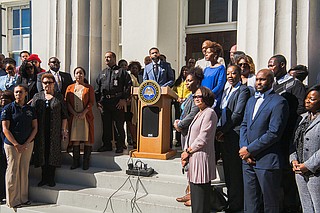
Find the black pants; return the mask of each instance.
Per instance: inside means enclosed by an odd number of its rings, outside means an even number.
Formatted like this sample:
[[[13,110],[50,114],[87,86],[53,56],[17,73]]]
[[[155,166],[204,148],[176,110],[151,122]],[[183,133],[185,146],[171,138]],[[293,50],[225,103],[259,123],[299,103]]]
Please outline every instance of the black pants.
[[[244,200],[243,196],[243,180],[242,165],[242,161],[239,156],[239,135],[234,131],[232,130],[224,135],[224,142],[222,142],[222,152],[223,166],[225,178],[227,189],[229,209],[235,211],[239,211],[243,209]]]
[[[124,128],[125,116],[125,112],[116,108],[116,104],[118,103],[119,99],[111,99],[102,102],[103,110],[102,114],[103,128],[103,134],[102,138],[103,142],[103,146],[107,147],[108,148],[112,148],[112,142],[111,142],[113,138],[112,131],[112,127],[114,121],[115,123],[116,130],[115,133],[116,138],[117,144],[116,142],[117,149],[122,149],[125,141],[125,133]]]
[[[210,213],[210,189],[211,191],[210,183],[200,184],[195,184],[190,182],[191,199],[192,207],[192,213]]]

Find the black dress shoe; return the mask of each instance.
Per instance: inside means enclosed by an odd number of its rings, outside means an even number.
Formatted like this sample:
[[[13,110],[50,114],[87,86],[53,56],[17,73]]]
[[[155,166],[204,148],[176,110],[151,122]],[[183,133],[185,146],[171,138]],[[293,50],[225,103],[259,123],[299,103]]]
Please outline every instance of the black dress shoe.
[[[117,148],[115,152],[116,153],[123,153],[123,149],[121,148]]]
[[[56,186],[56,184],[54,180],[50,180],[52,181],[48,181],[47,186],[52,187]]]
[[[109,147],[104,146],[100,147],[97,151],[99,152],[112,151],[112,147]]]
[[[38,187],[41,187],[47,184],[47,181],[46,180],[42,180],[38,183]]]

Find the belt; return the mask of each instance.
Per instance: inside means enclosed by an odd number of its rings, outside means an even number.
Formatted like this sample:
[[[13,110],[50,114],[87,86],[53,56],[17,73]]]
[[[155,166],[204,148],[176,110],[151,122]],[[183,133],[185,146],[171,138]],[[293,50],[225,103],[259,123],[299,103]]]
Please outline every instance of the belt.
[[[116,98],[120,98],[122,95],[122,91],[121,93],[109,94],[105,94],[104,93],[103,98],[109,99]]]
[[[104,95],[104,98],[109,99],[118,97],[115,95]]]

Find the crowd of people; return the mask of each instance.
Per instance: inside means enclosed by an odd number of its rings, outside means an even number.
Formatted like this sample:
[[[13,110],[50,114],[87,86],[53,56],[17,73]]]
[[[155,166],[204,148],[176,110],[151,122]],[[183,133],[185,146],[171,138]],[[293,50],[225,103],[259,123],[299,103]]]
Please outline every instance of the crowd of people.
[[[230,49],[230,61],[227,66],[222,58],[222,48],[217,42],[203,41],[202,50],[204,58],[197,61],[194,66],[188,63],[187,68],[181,69],[180,77],[186,80],[179,85],[181,90],[176,89],[179,95],[180,115],[174,122],[174,128],[181,133],[182,152],[181,157],[182,166],[188,170],[188,177],[189,185],[184,196],[177,198],[177,202],[183,202],[187,206],[192,206],[192,212],[210,212],[208,191],[215,167],[211,159],[215,155],[215,162],[221,157],[223,161],[224,176],[227,189],[228,205],[225,212],[320,212],[319,203],[319,188],[318,184],[320,172],[318,128],[320,127],[317,118],[320,113],[320,100],[319,85],[309,86],[302,84],[308,75],[308,68],[303,65],[294,66],[288,72],[286,58],[282,55],[273,55],[266,64],[267,69],[262,69],[256,72],[254,63],[251,57],[242,51],[236,51],[236,45]],[[201,118],[204,110],[199,106],[199,102],[207,103],[208,95],[198,88],[207,87],[214,95],[214,103],[208,106],[212,108],[218,119],[213,118],[209,121]],[[190,90],[191,95],[187,96],[184,87]],[[200,128],[194,127],[198,122],[202,122]],[[199,69],[203,77],[197,74]],[[214,144],[215,153],[211,153]]]
[[[137,86],[145,80],[155,80],[161,87],[169,86],[178,94],[178,99],[172,102],[175,109],[175,119],[170,126],[176,133],[177,146],[182,146],[181,163],[187,174],[188,181],[187,194],[177,200],[192,208],[193,213],[210,213],[210,200],[211,180],[216,178],[216,161],[222,158],[228,198],[227,212],[299,212],[301,205],[304,212],[320,212],[319,189],[320,162],[319,158],[320,148],[319,138],[320,118],[320,85],[309,86],[302,84],[308,73],[307,67],[302,65],[293,66],[288,72],[286,58],[282,55],[273,55],[266,64],[267,69],[256,71],[253,59],[234,45],[230,50],[230,62],[225,63],[222,46],[216,42],[205,40],[202,45],[203,58],[198,60],[190,58],[182,68],[177,79],[171,65],[155,46],[150,49],[143,68],[138,61],[127,62],[124,58],[117,62],[115,53],[110,51],[105,53],[106,68],[100,72],[95,82],[91,86],[85,77],[87,71],[81,67],[74,68],[74,81],[70,74],[60,70],[60,60],[56,57],[51,57],[48,62],[49,70],[45,71],[41,66],[41,61],[38,55],[23,51],[19,54],[23,63],[18,67],[13,59],[0,55],[0,100],[2,126],[1,137],[3,145],[1,151],[0,198],[5,200],[7,205],[14,208],[30,204],[28,197],[28,175],[30,160],[35,167],[41,167],[42,175],[38,186],[55,187],[55,171],[61,164],[61,143],[68,143],[68,150],[72,150],[73,161],[70,169],[80,168],[80,143],[84,144],[82,169],[87,170],[90,166],[90,158],[94,141],[94,119],[92,108],[95,103],[100,111],[103,125],[102,145],[97,152],[113,151],[112,140],[116,141],[115,153],[121,153],[130,145],[137,149],[138,99],[131,94],[131,86]],[[125,133],[125,123],[128,131]]]

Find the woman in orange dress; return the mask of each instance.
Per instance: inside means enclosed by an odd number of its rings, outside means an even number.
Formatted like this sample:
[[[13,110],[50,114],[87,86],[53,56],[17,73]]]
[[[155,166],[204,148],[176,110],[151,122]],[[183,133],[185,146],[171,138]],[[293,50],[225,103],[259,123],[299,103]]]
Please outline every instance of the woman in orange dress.
[[[84,142],[83,170],[87,170],[89,167],[89,163],[92,147],[93,142],[94,144],[94,117],[92,111],[92,107],[94,103],[94,91],[93,87],[85,82],[85,70],[81,67],[74,68],[75,83],[68,86],[66,93],[66,100],[68,108],[70,115],[69,123],[70,137],[70,143],[73,147],[73,163],[70,169],[75,169],[80,167],[80,142]]]

